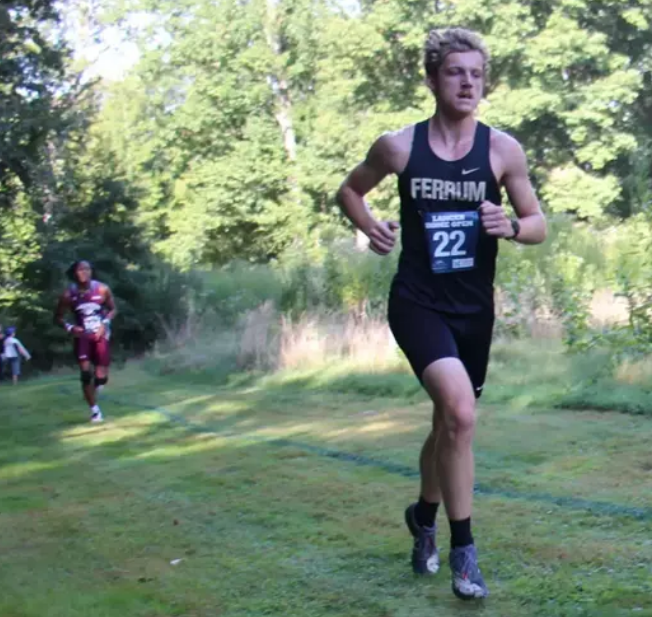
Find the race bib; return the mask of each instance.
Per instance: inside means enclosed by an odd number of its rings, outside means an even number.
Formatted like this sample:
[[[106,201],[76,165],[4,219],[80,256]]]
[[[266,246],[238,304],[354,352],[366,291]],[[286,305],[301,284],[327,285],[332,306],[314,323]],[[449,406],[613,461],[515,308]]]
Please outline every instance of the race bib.
[[[83,318],[83,322],[85,331],[91,333],[95,333],[100,329],[101,323],[101,318],[95,314],[91,316],[87,316]]]
[[[424,220],[431,270],[436,274],[453,272],[473,269],[476,264],[476,255],[480,226],[479,211],[467,211],[465,212],[424,212]]]

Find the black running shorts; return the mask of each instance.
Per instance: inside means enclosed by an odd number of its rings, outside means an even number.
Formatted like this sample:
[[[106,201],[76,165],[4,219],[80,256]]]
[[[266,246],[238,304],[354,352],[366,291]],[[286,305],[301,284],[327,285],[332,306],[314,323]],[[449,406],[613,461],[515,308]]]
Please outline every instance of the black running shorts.
[[[438,312],[416,304],[395,294],[390,294],[388,316],[390,328],[399,346],[405,354],[417,378],[421,381],[424,370],[434,361],[449,357],[459,358],[466,369],[471,381],[476,398],[480,397],[484,384],[488,365],[494,318],[493,314],[467,315],[454,315]]]

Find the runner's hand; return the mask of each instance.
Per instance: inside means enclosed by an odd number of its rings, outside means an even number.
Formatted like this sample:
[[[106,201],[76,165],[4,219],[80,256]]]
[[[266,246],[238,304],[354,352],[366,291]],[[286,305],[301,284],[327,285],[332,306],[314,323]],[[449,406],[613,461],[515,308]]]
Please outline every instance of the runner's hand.
[[[399,228],[399,224],[394,221],[374,221],[369,230],[363,230],[365,234],[369,237],[370,243],[370,249],[374,252],[380,255],[386,255],[391,252],[396,242],[396,232]]]
[[[101,324],[99,328],[96,332],[93,333],[92,337],[94,341],[97,341],[101,339],[105,336],[106,332],[106,328],[104,324]]]
[[[500,238],[510,238],[515,234],[510,220],[507,216],[503,208],[488,201],[484,201],[479,208],[482,224],[485,231],[488,235]]]
[[[84,329],[80,326],[73,326],[70,332],[73,336],[73,337],[78,338],[84,335]]]

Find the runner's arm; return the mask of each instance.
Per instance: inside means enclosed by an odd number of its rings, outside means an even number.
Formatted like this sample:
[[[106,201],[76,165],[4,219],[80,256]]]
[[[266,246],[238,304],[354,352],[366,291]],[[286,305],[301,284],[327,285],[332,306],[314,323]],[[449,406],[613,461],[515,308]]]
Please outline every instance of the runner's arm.
[[[70,300],[68,290],[60,296],[55,312],[54,319],[54,323],[64,328],[67,332],[71,333],[75,336],[79,336],[83,333],[83,329],[80,327],[65,321],[65,315],[70,309]]]
[[[546,221],[541,209],[530,180],[525,152],[517,141],[511,138],[504,142],[505,159],[506,163],[502,181],[518,219],[520,230],[515,240],[523,244],[538,244],[545,240],[547,233]]]
[[[54,323],[62,327],[68,331],[70,331],[70,324],[65,321],[65,317],[66,313],[70,310],[70,299],[67,291],[60,296],[55,310],[54,319]]]
[[[394,231],[399,228],[397,223],[377,221],[363,197],[374,188],[389,174],[395,172],[394,155],[391,135],[382,135],[371,147],[364,161],[355,167],[340,186],[336,196],[336,200],[343,212],[356,228],[369,237],[371,249],[382,255],[389,253],[392,249],[396,240]]]
[[[112,321],[117,314],[117,310],[112,292],[108,286],[105,286],[105,306],[110,310],[104,317],[105,320]]]

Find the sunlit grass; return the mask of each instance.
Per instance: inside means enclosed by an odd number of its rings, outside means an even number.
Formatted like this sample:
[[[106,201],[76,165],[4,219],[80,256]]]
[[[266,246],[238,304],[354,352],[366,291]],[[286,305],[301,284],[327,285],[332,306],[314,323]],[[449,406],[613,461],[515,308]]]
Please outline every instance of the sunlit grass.
[[[56,468],[57,463],[49,463],[33,461],[27,461],[10,464],[6,464],[0,467],[0,480],[17,480],[29,475]]]
[[[134,365],[129,372],[115,371],[102,404],[108,421],[100,426],[89,426],[76,379],[11,390],[0,414],[0,609],[1,617],[162,616],[192,617],[277,615],[454,617],[479,610],[486,616],[615,616],[652,614],[652,544],[647,541],[652,532],[651,419],[608,412],[560,411],[537,403],[537,399],[559,402],[576,375],[589,375],[591,366],[559,353],[553,344],[528,351],[524,344],[499,343],[486,397],[480,407],[476,441],[477,483],[482,489],[475,501],[474,528],[492,595],[483,608],[461,605],[450,592],[447,568],[433,579],[417,580],[409,572],[410,540],[402,524],[402,509],[417,495],[417,454],[430,425],[431,407],[410,372],[365,374],[333,365],[320,370],[287,371],[244,379],[242,386],[184,382],[183,375],[156,377]],[[442,519],[440,542],[446,559],[447,527]]]

